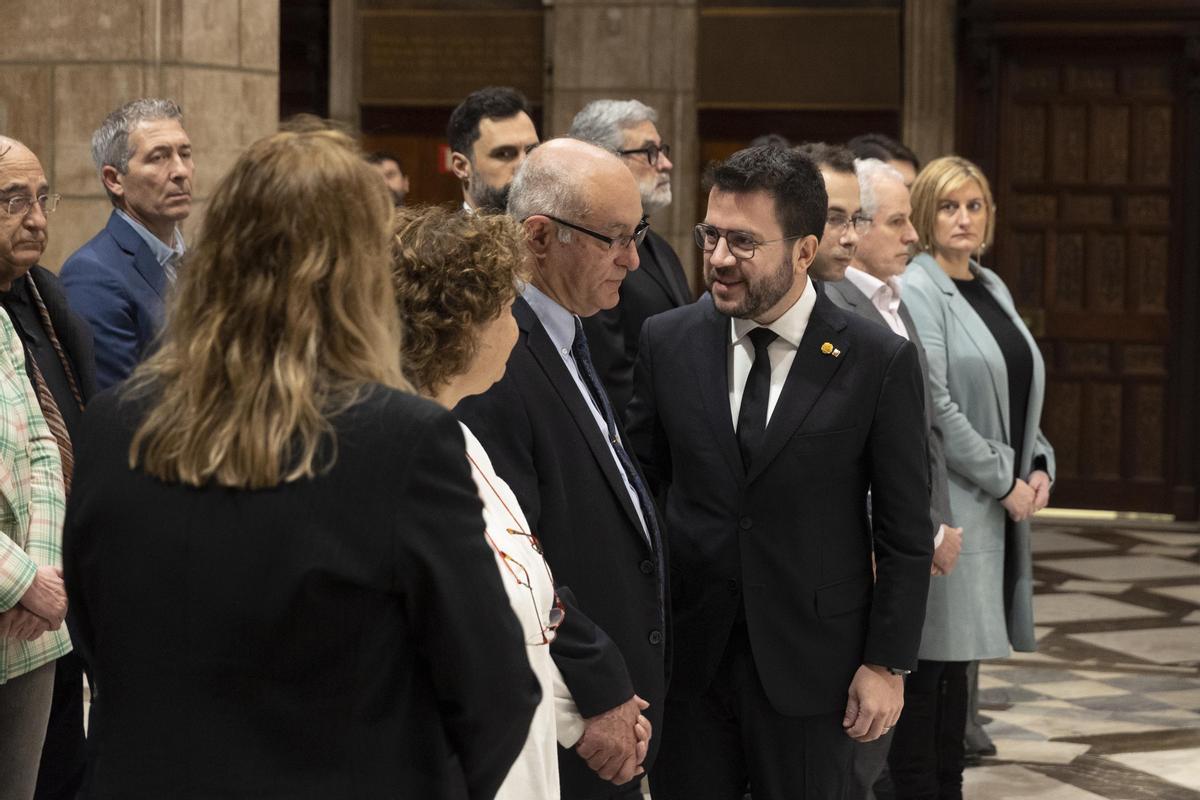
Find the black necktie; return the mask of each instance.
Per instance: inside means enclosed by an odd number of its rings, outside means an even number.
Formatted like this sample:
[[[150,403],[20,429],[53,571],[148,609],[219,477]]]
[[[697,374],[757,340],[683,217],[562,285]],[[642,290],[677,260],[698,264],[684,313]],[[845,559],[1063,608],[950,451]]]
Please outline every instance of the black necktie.
[[[777,333],[760,326],[748,334],[755,351],[754,361],[744,386],[738,418],[737,437],[745,469],[749,471],[753,457],[760,445],[767,422],[767,413],[770,388],[771,367],[768,351],[769,346],[777,337]]]
[[[655,557],[656,570],[659,579],[660,607],[662,602],[661,594],[663,583],[660,532],[658,527],[654,504],[630,456],[621,443],[617,432],[614,415],[606,393],[594,368],[580,318],[574,317],[575,335],[571,351],[584,383],[604,418],[608,434],[608,439],[628,482],[632,486],[642,512]]]

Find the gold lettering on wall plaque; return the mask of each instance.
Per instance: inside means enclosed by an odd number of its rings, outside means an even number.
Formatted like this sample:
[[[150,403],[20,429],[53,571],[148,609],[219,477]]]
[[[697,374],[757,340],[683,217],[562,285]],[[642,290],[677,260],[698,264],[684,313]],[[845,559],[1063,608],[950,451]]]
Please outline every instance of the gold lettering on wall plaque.
[[[542,86],[544,25],[542,11],[472,11],[370,10],[360,12],[362,46],[361,101],[363,105],[455,105],[472,90],[491,85],[513,86],[524,93],[533,104],[541,102]]]

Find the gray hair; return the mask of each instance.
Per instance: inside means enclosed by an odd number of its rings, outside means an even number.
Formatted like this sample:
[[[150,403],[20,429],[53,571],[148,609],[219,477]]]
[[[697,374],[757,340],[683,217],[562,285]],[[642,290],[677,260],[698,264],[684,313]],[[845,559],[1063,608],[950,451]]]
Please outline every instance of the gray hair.
[[[587,216],[589,209],[586,196],[578,187],[577,175],[573,174],[566,166],[551,159],[528,158],[519,166],[512,181],[507,204],[507,214],[520,223],[531,216],[541,214],[576,220]],[[572,231],[564,226],[558,225],[558,238],[560,242],[570,242]]]
[[[126,174],[132,152],[129,146],[129,136],[133,129],[142,122],[169,119],[182,120],[183,116],[180,106],[172,100],[155,98],[141,98],[126,103],[109,114],[92,136],[91,143],[92,160],[99,173],[106,166],[112,166],[121,174]],[[109,192],[109,199],[115,202],[116,198]]]
[[[615,154],[623,145],[623,131],[647,121],[657,124],[658,116],[655,110],[635,99],[624,100],[602,99],[591,102],[575,115],[567,135],[596,145]]]
[[[893,180],[903,185],[904,181],[903,175],[893,167],[878,159],[872,158],[854,160],[855,169],[859,182],[862,212],[865,217],[873,218],[878,210],[878,200],[876,196],[875,188],[883,180]]]

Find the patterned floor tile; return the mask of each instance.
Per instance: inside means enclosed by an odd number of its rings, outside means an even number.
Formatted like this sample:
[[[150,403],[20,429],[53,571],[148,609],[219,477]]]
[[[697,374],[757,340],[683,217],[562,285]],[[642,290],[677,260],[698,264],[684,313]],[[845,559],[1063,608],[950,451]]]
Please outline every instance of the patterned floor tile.
[[[1104,758],[1162,778],[1171,782],[1200,792],[1200,769],[1196,768],[1200,760],[1200,747],[1191,749],[1128,753],[1109,755]]]

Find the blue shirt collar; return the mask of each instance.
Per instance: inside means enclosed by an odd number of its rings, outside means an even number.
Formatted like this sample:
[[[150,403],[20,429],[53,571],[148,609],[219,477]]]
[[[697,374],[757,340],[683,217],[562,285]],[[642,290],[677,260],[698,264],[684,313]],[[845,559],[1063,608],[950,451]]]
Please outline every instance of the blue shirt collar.
[[[114,210],[124,221],[128,223],[139,236],[147,243],[155,257],[156,261],[162,266],[166,265],[168,261],[176,260],[183,254],[185,247],[181,233],[177,225],[174,229],[174,246],[168,246],[159,239],[144,226],[119,208]]]
[[[552,342],[560,352],[569,352],[575,337],[575,315],[560,305],[530,283],[526,283],[522,291],[522,296],[529,305],[546,330]]]

